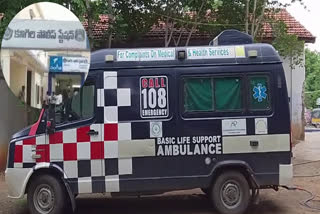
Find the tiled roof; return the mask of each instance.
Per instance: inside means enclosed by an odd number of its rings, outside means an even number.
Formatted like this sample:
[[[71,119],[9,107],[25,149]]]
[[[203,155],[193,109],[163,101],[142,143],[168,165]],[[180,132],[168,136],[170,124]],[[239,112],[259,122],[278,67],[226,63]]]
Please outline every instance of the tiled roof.
[[[93,38],[96,39],[101,40],[104,36],[104,32],[106,32],[109,26],[109,20],[108,15],[99,15],[99,21],[93,23]],[[82,23],[85,29],[87,30],[88,24],[87,19],[85,19]]]
[[[304,40],[307,42],[314,43],[315,41],[315,36],[312,35],[310,31],[309,31],[298,21],[285,9],[281,9],[278,13],[274,14],[273,17],[276,20],[283,21],[287,26],[288,33],[291,34],[297,35],[300,39]],[[273,37],[273,32],[272,27],[269,23],[265,23],[262,29],[263,34],[263,38],[268,39],[266,40],[271,40],[275,37]]]
[[[315,43],[315,37],[301,24],[285,9],[282,9],[273,16],[277,20],[283,21],[287,25],[289,34],[294,34],[298,36],[298,38],[303,40],[309,43]],[[100,15],[98,22],[93,24],[93,37],[97,40],[101,40],[108,28],[108,15]],[[154,25],[146,35],[145,34],[143,39],[153,40],[163,39],[165,34],[165,23],[159,21],[158,25]],[[273,32],[271,24],[264,24],[263,28],[263,33],[262,33],[264,41],[269,41],[273,40]],[[208,33],[196,31],[192,35],[192,39],[203,39],[207,40],[214,37]],[[187,38],[188,34],[187,30],[183,29],[182,39]],[[180,34],[179,29],[174,34],[176,38]],[[87,27],[87,22],[85,20],[83,24],[86,29]]]

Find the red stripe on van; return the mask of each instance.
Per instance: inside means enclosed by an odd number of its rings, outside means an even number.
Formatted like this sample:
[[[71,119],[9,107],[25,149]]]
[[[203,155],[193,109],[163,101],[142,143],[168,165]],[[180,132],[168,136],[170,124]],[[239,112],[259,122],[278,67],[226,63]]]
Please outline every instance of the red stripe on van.
[[[39,125],[45,109],[43,108],[41,111],[38,121],[34,124],[32,125],[29,133],[29,136],[33,136],[35,135]]]

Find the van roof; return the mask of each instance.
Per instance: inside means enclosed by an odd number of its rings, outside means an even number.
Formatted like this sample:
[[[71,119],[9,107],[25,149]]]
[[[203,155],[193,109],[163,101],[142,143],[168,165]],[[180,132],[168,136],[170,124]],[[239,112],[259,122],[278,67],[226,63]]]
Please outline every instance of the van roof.
[[[272,45],[268,44],[255,43],[255,44],[236,45],[216,46],[205,46],[166,48],[149,48],[127,49],[104,49],[93,52],[91,56],[90,70],[111,69],[119,68],[160,67],[170,67],[211,65],[259,64],[282,63],[279,55]]]

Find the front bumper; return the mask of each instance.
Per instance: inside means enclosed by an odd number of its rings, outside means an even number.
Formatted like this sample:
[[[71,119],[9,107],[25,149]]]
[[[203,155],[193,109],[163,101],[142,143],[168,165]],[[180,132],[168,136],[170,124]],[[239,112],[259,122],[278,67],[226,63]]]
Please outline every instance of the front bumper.
[[[7,168],[5,172],[5,180],[8,187],[8,197],[13,198],[20,199],[18,198],[23,198],[25,191],[26,186],[30,176],[31,176],[33,168]]]

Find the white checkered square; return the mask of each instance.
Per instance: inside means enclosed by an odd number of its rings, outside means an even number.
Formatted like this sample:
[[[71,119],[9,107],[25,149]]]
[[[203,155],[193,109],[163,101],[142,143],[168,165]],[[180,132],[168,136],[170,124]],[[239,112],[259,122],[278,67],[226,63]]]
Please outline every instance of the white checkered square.
[[[82,178],[78,178],[78,187],[79,193],[92,193],[92,182],[91,177],[84,177]]]
[[[37,136],[36,139],[36,145],[42,145],[46,144],[45,137],[45,135],[40,135],[42,136]]]
[[[78,166],[77,161],[65,161],[63,162],[64,164],[64,171],[67,177],[70,178],[77,178],[78,176]]]
[[[63,133],[63,143],[75,143],[77,142],[76,133],[76,129],[66,129],[68,130],[64,130]]]
[[[117,89],[117,105],[120,106],[131,106],[131,99],[130,92],[130,88],[120,88],[122,89]]]
[[[118,142],[116,141],[104,141],[104,154],[106,159],[111,158],[118,158]]]
[[[119,142],[121,140],[131,140],[131,123],[119,123],[118,126],[118,138]]]
[[[101,175],[105,173],[102,173],[102,169],[105,168],[101,165],[105,162],[102,160],[91,160],[91,176],[103,176]]]
[[[119,159],[118,163],[118,167],[119,175],[132,174],[132,158],[122,158],[120,159]]]
[[[53,161],[59,161],[63,160],[63,144],[51,144],[49,145],[50,149],[49,147],[50,153],[50,160]]]
[[[14,163],[14,168],[23,168],[23,163]]]
[[[32,145],[23,145],[23,163],[35,163],[35,159],[32,158],[32,154],[34,153],[35,155],[35,152],[32,152],[32,148],[35,146]]]
[[[91,152],[90,142],[79,142],[81,143],[77,143],[77,156],[78,160],[90,160]]]
[[[116,106],[106,106],[108,107],[104,107],[104,122],[105,124],[116,123],[118,122],[118,107]]]
[[[98,135],[90,135],[90,142],[101,142],[103,138],[104,134],[103,135],[104,131],[103,124],[93,124],[90,126],[90,130],[93,130],[98,132]]]
[[[99,107],[103,107],[105,105],[104,100],[104,89],[97,89],[97,106]]]
[[[104,72],[104,89],[117,89],[117,72]]]
[[[119,182],[119,176],[117,175],[114,175],[110,176],[106,176],[105,178],[105,182],[106,192],[118,192],[120,191]]]

